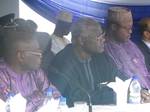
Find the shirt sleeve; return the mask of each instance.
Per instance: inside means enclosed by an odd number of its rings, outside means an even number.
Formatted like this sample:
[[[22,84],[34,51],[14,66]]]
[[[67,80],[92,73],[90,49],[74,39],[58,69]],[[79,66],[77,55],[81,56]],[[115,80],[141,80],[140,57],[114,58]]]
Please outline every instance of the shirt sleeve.
[[[9,80],[9,79],[6,74],[4,74],[1,70],[0,72],[0,100],[1,98],[4,102],[7,98],[7,96],[6,96],[10,90],[8,85],[10,84],[8,84]]]

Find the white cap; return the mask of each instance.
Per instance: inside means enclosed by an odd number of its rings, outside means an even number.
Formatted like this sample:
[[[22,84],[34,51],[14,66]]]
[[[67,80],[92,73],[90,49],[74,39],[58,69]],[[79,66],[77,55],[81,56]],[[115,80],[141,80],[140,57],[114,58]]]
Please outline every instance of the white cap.
[[[59,13],[57,17],[57,20],[59,20],[71,23],[72,21],[72,14],[68,12],[64,11],[63,11],[59,12]]]

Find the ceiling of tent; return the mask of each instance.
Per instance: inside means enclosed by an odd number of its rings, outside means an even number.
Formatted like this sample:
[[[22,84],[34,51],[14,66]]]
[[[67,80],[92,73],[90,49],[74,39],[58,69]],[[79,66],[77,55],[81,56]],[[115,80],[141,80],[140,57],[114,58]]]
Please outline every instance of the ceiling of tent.
[[[74,17],[73,18],[74,20],[80,17],[86,16],[87,17],[91,17],[97,20],[105,25],[105,22],[107,14],[107,10],[109,7],[116,6],[124,6],[130,8],[132,11],[134,23],[133,28],[133,35],[136,36],[138,35],[138,25],[137,23],[141,18],[150,16],[150,0],[21,0],[23,1],[30,7],[35,11],[50,21],[54,23],[56,22],[55,19],[56,16],[60,10],[64,10],[68,11],[72,13]]]
[[[97,20],[103,23],[105,22],[105,20],[107,13],[107,9],[110,7],[118,5],[129,7],[132,11],[133,13],[133,17],[135,21],[139,20],[141,18],[146,16],[150,16],[150,5],[146,5],[149,4],[150,4],[150,1],[148,0],[23,0],[24,2],[34,10],[44,17],[51,21],[55,23],[55,18],[59,11],[62,10],[66,10],[73,13],[75,19],[79,17],[85,16],[92,17]]]
[[[92,1],[102,3],[116,4],[123,5],[150,5],[150,0],[90,0]]]

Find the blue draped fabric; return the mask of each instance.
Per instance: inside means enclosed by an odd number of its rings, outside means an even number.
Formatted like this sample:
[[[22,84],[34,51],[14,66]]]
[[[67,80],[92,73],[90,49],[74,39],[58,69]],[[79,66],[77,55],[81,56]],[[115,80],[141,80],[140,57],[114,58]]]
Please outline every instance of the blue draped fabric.
[[[100,22],[105,24],[107,14],[107,10],[109,7],[116,6],[124,6],[129,8],[132,10],[134,23],[133,32],[134,37],[136,37],[135,41],[136,40],[139,38],[137,38],[138,32],[138,28],[137,23],[141,18],[150,16],[150,5],[120,5],[108,3],[101,3],[93,2],[89,0],[23,0],[25,3],[38,13],[44,17],[52,22],[56,23],[55,18],[56,16],[60,10],[65,10],[70,12],[73,13],[74,17],[74,21],[75,20],[80,17],[87,16],[87,17],[91,17],[99,21]]]

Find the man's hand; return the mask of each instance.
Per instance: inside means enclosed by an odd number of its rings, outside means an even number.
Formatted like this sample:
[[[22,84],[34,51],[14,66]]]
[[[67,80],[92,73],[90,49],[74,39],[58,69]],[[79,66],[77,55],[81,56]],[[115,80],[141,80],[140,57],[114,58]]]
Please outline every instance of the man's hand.
[[[56,99],[60,97],[61,95],[61,94],[55,86],[51,84],[50,87],[53,88],[53,93],[52,93],[54,98],[56,98]]]
[[[141,91],[141,102],[144,103],[150,103],[150,93],[147,91],[149,90],[143,89]]]

